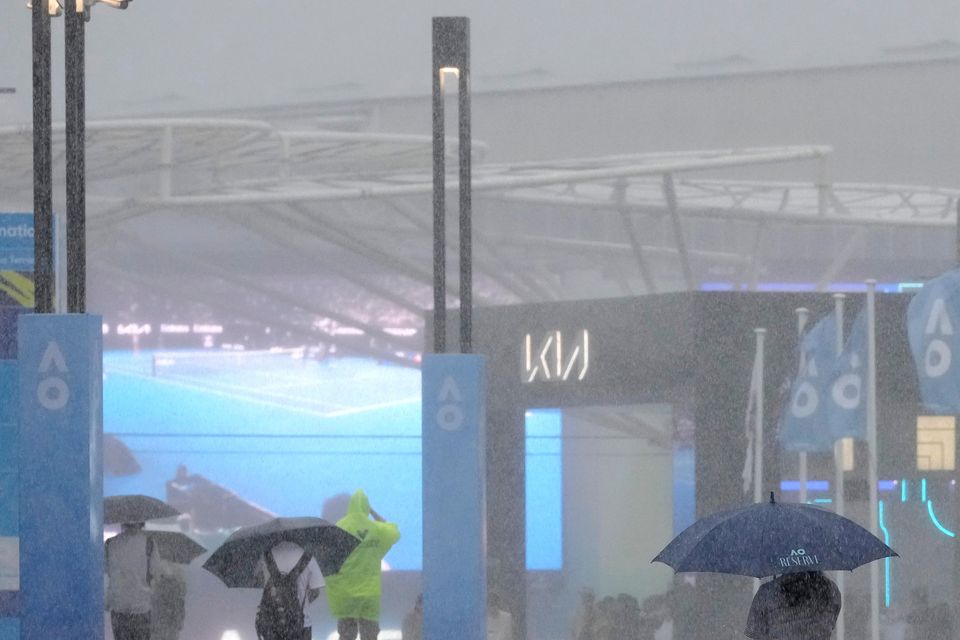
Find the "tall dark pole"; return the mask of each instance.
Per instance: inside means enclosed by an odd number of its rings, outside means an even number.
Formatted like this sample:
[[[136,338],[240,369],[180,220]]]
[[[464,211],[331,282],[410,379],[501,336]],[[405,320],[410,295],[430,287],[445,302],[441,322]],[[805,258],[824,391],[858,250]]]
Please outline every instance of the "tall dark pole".
[[[84,11],[77,9],[75,1],[69,0],[65,10],[65,27],[66,149],[67,281],[67,310],[71,313],[85,313],[86,260],[85,245],[85,70]]]
[[[433,321],[434,353],[443,353],[446,349],[446,299],[445,292],[446,284],[445,263],[446,259],[445,240],[445,151],[444,128],[444,100],[440,69],[443,65],[442,60],[443,23],[435,17],[432,24],[432,40],[433,58],[432,71],[433,188],[433,293],[434,315]]]
[[[53,309],[53,283],[54,277],[53,256],[52,180],[51,121],[51,33],[48,0],[34,0],[32,10],[33,90],[34,249],[35,309],[36,313],[51,313]]]
[[[433,239],[434,259],[434,351],[440,353],[445,351],[446,333],[445,298],[445,198],[444,83],[447,77],[454,74],[458,79],[459,190],[460,292],[460,349],[462,353],[470,353],[472,349],[472,253],[471,230],[471,143],[469,77],[469,19],[465,17],[435,17],[432,24],[433,60],[432,73],[433,103],[434,235]]]
[[[460,68],[458,93],[459,99],[459,188],[460,282],[460,345],[461,353],[470,353],[472,349],[472,244],[471,143],[471,125],[469,81],[469,21],[464,19],[462,38],[463,62]]]

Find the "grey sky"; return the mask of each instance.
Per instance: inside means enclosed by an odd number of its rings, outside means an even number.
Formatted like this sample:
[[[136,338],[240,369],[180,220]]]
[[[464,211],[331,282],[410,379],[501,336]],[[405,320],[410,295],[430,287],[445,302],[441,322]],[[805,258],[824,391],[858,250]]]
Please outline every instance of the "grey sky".
[[[429,18],[433,15],[469,15],[472,19],[474,90],[588,83],[684,75],[875,62],[910,57],[960,55],[960,4],[952,0],[720,0],[595,0],[577,3],[542,0],[399,0],[367,2],[280,3],[275,0],[235,0],[231,3],[189,0],[134,0],[126,12],[98,5],[87,28],[88,117],[94,118],[416,94],[429,91]],[[18,122],[30,119],[30,15],[20,0],[7,0],[0,8],[0,86],[15,86],[16,96],[0,96],[0,121]],[[62,19],[54,26],[55,120],[62,111]],[[939,42],[925,51],[909,48]]]

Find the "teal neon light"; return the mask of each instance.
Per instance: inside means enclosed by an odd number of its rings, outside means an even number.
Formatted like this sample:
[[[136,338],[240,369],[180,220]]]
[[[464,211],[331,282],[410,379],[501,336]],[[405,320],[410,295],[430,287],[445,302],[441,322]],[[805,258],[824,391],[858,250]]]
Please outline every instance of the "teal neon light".
[[[907,479],[903,479],[901,483],[901,502],[907,502],[908,498],[908,483]]]
[[[829,498],[817,498],[812,500],[812,503],[819,504],[832,504],[833,500]]]
[[[886,608],[889,608],[891,603],[891,570],[890,559],[888,556],[884,561],[884,603]],[[890,545],[890,535],[884,521],[884,503],[881,499],[878,503],[878,524],[880,529],[883,534],[885,544]]]
[[[927,502],[927,481],[925,477],[921,481],[921,502]]]
[[[933,507],[932,501],[927,501],[928,514],[931,520],[935,527],[945,535],[952,538],[956,537],[955,533],[945,528],[938,520],[934,512]]]

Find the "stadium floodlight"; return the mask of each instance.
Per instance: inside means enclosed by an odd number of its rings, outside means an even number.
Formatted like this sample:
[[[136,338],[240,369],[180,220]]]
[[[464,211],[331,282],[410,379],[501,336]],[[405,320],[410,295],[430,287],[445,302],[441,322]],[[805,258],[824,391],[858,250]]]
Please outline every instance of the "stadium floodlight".
[[[469,17],[434,17],[432,35],[433,57],[432,76],[433,98],[433,202],[434,222],[433,226],[434,272],[434,352],[443,353],[446,347],[446,292],[445,169],[444,103],[444,89],[448,76],[458,79],[459,167],[460,310],[460,351],[468,354],[472,349],[472,256],[471,233],[471,136],[469,74]]]

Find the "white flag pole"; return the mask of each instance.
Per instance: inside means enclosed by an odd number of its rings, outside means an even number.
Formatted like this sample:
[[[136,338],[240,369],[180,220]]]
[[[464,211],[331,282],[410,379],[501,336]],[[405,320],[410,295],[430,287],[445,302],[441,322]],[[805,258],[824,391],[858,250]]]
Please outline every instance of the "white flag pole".
[[[878,508],[877,433],[876,386],[877,382],[876,347],[876,313],[875,304],[876,280],[866,280],[867,288],[866,310],[867,316],[867,359],[866,432],[868,448],[868,473],[870,516],[870,532],[879,537]],[[870,565],[870,594],[871,640],[880,640],[879,617],[879,564],[873,561]]]
[[[764,402],[764,348],[766,329],[757,327],[754,331],[756,339],[755,377],[756,385],[754,400],[755,404],[754,419],[754,471],[753,475],[754,493],[754,503],[763,502],[763,458],[764,444],[763,440]]]
[[[801,451],[799,454],[799,503],[807,503],[807,483],[808,479],[807,466],[807,452]],[[802,338],[803,332],[807,323],[809,315],[809,310],[805,308],[796,308],[798,333],[798,343]],[[806,365],[802,351],[800,355],[801,360],[800,365],[800,371],[804,370]]]
[[[754,502],[758,503],[763,501],[763,488],[764,436],[763,431],[764,409],[764,377],[765,355],[764,351],[766,328],[755,328],[756,346],[756,352],[754,374],[755,387],[754,396],[755,407],[754,416],[755,423],[754,442],[754,467],[753,474]],[[754,594],[758,591],[760,584],[760,579],[754,579],[753,586]]]
[[[835,440],[834,447],[835,481],[834,502],[835,512],[839,515],[843,516],[845,512],[844,479],[844,438]],[[836,292],[833,296],[835,302],[836,340],[835,349],[838,357],[842,354],[844,338],[844,308],[845,294]],[[841,611],[836,623],[836,640],[845,640],[845,635],[844,613]],[[845,575],[843,571],[837,571],[835,575],[837,585],[843,602],[845,582]]]

